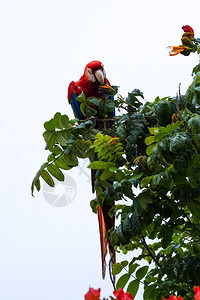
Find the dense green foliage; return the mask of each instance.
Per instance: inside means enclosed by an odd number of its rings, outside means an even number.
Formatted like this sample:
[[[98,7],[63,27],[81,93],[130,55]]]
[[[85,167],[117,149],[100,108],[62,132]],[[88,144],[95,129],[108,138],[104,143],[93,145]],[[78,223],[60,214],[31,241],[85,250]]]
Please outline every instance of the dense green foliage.
[[[46,143],[46,148],[50,153],[46,162],[41,166],[32,183],[32,194],[35,188],[40,191],[40,178],[42,177],[50,186],[54,186],[53,177],[63,182],[64,178],[62,170],[67,170],[78,165],[78,158],[90,158],[89,168],[97,170],[95,185],[101,204],[105,201],[111,203],[115,199],[115,204],[110,211],[110,215],[115,215],[120,221],[120,225],[111,230],[109,234],[111,242],[116,249],[125,253],[135,250],[140,250],[136,257],[134,251],[132,260],[115,263],[113,270],[113,275],[124,273],[117,281],[116,288],[124,287],[135,296],[140,284],[144,284],[144,299],[161,299],[161,296],[166,297],[170,294],[177,294],[191,300],[193,293],[193,285],[200,285],[200,134],[200,64],[194,68],[194,78],[185,95],[181,95],[180,90],[176,97],[156,98],[154,102],[144,102],[142,93],[136,89],[125,98],[118,96],[116,101],[112,102],[106,97],[105,101],[97,98],[85,99],[84,95],[80,95],[81,109],[83,114],[91,115],[88,119],[79,123],[77,119],[69,120],[68,116],[58,113],[49,121],[44,124],[45,130],[43,135]],[[98,121],[96,117],[97,109],[90,110],[91,103],[101,109],[101,115],[106,118]],[[113,103],[121,114],[113,118],[109,118],[109,112],[113,110]],[[96,199],[91,201],[91,207],[95,213],[99,203]],[[99,125],[100,130],[96,128],[97,121]],[[134,188],[138,188],[137,194]],[[141,260],[144,266],[141,267]]]

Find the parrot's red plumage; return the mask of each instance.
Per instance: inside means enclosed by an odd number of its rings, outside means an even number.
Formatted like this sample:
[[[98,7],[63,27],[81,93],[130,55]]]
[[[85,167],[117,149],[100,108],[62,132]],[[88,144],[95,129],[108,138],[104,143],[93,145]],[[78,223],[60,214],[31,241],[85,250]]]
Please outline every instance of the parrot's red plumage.
[[[88,63],[85,68],[84,73],[81,77],[77,82],[72,81],[69,86],[68,89],[68,97],[69,103],[72,96],[72,94],[80,95],[82,91],[83,91],[86,97],[87,98],[92,96],[96,97],[100,97],[99,90],[99,85],[107,84],[110,85],[109,81],[107,80],[103,64],[99,61],[93,61],[89,63]]]
[[[110,86],[110,84],[106,76],[103,64],[99,61],[95,60],[87,64],[85,68],[84,73],[80,79],[76,82],[72,81],[68,88],[68,101],[72,106],[75,116],[81,120],[86,119],[83,115],[80,110],[80,102],[75,98],[83,92],[87,98],[92,96],[102,98],[102,94],[99,91],[99,86],[106,84]],[[105,278],[106,263],[105,259],[107,252],[108,248],[110,253],[111,259],[111,263],[114,264],[115,262],[115,250],[110,244],[108,237],[106,236],[108,231],[114,226],[115,222],[115,218],[113,217],[111,218],[108,213],[114,204],[114,200],[112,204],[107,204],[105,200],[102,207],[98,205],[98,216],[100,236],[101,249],[102,265],[102,277]],[[94,191],[95,174],[93,171],[92,176],[92,186]],[[114,117],[114,110],[113,115]],[[98,194],[97,197],[98,200]]]

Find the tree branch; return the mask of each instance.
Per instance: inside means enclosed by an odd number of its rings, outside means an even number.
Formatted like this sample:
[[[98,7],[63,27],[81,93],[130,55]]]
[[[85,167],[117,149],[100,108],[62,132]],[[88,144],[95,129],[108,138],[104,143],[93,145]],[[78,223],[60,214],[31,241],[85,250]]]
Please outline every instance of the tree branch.
[[[161,268],[161,265],[158,261],[154,255],[150,250],[147,244],[143,235],[141,233],[141,239],[142,243],[147,251],[149,255],[157,265]]]

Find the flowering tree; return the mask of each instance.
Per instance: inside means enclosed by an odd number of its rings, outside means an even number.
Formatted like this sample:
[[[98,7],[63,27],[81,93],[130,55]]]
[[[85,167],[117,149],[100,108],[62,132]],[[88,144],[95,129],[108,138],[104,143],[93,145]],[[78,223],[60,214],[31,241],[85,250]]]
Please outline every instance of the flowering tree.
[[[114,294],[117,299],[134,299],[140,284],[144,285],[144,299],[153,300],[170,297],[170,300],[192,299],[195,291],[195,300],[200,299],[200,292],[197,286],[200,282],[200,130],[200,63],[193,70],[193,79],[185,94],[181,94],[180,87],[175,97],[156,98],[154,102],[144,102],[142,91],[135,89],[125,98],[119,95],[115,101],[115,107],[119,109],[120,114],[113,118],[112,126],[107,128],[105,119],[101,120],[105,125],[102,130],[95,129],[96,121],[94,110],[88,119],[78,124],[77,119],[69,120],[68,116],[58,113],[49,121],[44,124],[45,130],[43,135],[50,153],[46,162],[40,168],[33,180],[32,187],[32,194],[35,189],[40,190],[40,180],[41,176],[50,186],[55,186],[52,176],[60,180],[64,180],[62,169],[67,170],[78,165],[78,158],[90,158],[89,168],[97,170],[96,175],[95,188],[99,197],[91,201],[92,212],[97,213],[97,207],[104,202],[111,203],[115,199],[115,204],[109,213],[119,218],[120,224],[109,232],[109,240],[116,250],[125,253],[140,250],[139,255],[133,254],[131,261],[126,260],[116,263],[111,271],[113,276],[120,276],[116,284],[111,277],[115,291]],[[182,44],[171,48],[170,56],[180,54],[187,56],[192,53],[200,51],[200,39],[194,37],[194,31],[189,25],[183,26],[184,33],[181,39]],[[85,296],[86,300],[100,298],[100,291],[91,289]],[[87,100],[83,94],[80,98],[83,109],[87,107]],[[109,105],[102,108],[102,114],[106,117],[110,109]],[[133,187],[140,188],[139,194],[135,195]],[[102,103],[98,103],[99,99],[95,99],[96,106],[102,106]],[[125,200],[123,204],[119,204],[118,200]],[[146,263],[141,268],[141,260]],[[118,88],[113,87],[116,94]],[[126,199],[130,200],[128,205]]]

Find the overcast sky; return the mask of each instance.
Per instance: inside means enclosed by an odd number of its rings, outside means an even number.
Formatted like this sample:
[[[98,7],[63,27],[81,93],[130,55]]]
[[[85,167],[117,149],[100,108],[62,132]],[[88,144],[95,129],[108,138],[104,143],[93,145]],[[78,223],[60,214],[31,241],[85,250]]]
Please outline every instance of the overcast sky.
[[[195,54],[185,57],[181,55],[169,58],[167,46],[180,44],[183,24],[193,26],[196,37],[200,37],[200,29],[199,16],[200,4],[199,0],[187,1],[166,1],[154,0],[150,1],[120,0],[83,1],[55,0],[0,0],[0,87],[1,109],[0,115],[1,127],[1,195],[0,224],[0,299],[5,300],[44,300],[61,300],[82,299],[90,286],[102,289],[102,297],[112,295],[112,287],[107,276],[106,280],[101,280],[101,266],[97,216],[93,214],[89,206],[90,201],[93,197],[88,177],[87,162],[81,161],[81,167],[67,173],[69,180],[62,185],[57,185],[55,191],[48,190],[43,183],[41,193],[35,193],[35,199],[30,194],[30,187],[32,179],[40,166],[46,159],[48,153],[44,149],[45,145],[42,137],[43,123],[53,117],[56,112],[66,113],[72,118],[71,109],[67,102],[67,86],[73,80],[79,80],[85,66],[90,61],[96,59],[102,61],[106,69],[107,77],[112,84],[120,86],[119,93],[124,96],[135,88],[139,88],[144,94],[146,100],[153,101],[156,96],[175,96],[180,82],[182,94],[191,82],[191,72],[194,65],[198,63],[198,58]],[[135,298],[141,300],[141,295]]]

